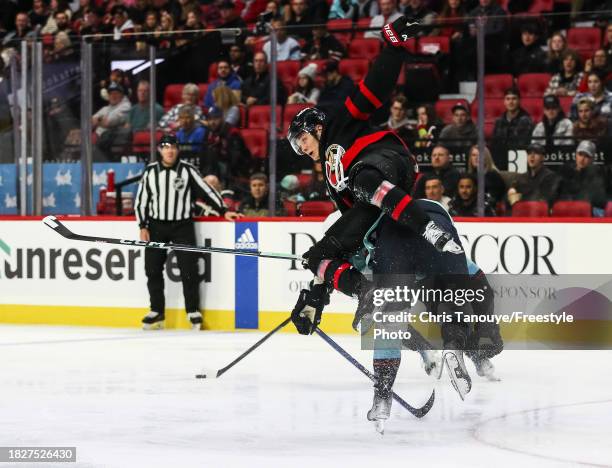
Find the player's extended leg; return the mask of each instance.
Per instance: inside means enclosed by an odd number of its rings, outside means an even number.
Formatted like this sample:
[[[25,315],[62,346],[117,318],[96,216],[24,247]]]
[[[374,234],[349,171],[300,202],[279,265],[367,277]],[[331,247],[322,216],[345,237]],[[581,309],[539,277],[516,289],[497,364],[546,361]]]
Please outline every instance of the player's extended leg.
[[[383,433],[384,429],[384,421],[389,418],[393,399],[392,397],[393,385],[397,375],[401,361],[401,349],[398,347],[394,349],[374,349],[373,366],[375,379],[373,404],[371,409],[367,412],[367,419],[376,423],[376,428],[378,432]]]
[[[147,286],[150,298],[150,311],[142,320],[144,330],[145,329],[163,328],[165,317],[165,306],[164,283],[163,270],[167,255],[166,250],[147,248],[144,255],[145,267],[145,273],[147,277]],[[162,227],[157,223],[151,222],[149,229],[150,237],[151,241],[166,242],[167,239]]]
[[[201,329],[202,323],[202,315],[199,309],[199,287],[200,281],[198,273],[198,256],[188,252],[176,252],[179,267],[181,275],[186,312],[192,326],[192,329],[197,330]],[[173,242],[191,245],[196,245],[195,233],[193,222],[189,221],[179,226],[174,233]]]

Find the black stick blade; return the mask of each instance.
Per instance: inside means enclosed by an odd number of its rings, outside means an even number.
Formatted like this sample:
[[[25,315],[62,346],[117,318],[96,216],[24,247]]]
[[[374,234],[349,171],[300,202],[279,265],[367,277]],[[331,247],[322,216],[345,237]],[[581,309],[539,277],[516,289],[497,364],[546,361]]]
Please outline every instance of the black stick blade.
[[[46,216],[42,221],[45,225],[52,229],[64,237],[69,238],[73,236],[73,233],[63,224],[54,216]]]

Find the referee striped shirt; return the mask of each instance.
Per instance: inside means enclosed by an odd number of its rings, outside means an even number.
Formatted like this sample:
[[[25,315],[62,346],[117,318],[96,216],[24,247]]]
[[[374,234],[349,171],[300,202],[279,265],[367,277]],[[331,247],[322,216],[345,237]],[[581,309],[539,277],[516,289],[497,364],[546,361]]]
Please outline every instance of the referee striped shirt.
[[[193,214],[194,203],[197,198],[203,199],[218,212],[222,214],[228,211],[221,196],[216,190],[203,180],[198,170],[190,163],[180,160],[173,167],[167,168],[159,162],[152,163],[147,166],[140,182],[135,202],[135,212],[140,228],[146,227],[149,220],[166,221],[179,221],[191,219]]]

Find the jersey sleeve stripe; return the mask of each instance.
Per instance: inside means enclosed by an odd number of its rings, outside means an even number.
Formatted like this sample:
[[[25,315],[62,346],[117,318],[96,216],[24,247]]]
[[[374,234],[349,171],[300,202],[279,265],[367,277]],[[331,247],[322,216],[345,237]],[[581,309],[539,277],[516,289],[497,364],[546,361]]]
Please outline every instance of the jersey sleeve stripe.
[[[361,112],[355,105],[351,99],[350,97],[347,97],[345,101],[345,105],[352,117],[358,120],[368,120],[369,118],[369,114]]]
[[[365,84],[363,80],[359,82],[359,89],[360,91],[367,100],[377,109],[381,107],[382,103],[375,95]]]
[[[344,263],[338,267],[334,273],[333,278],[334,289],[338,290],[339,288],[339,280],[341,275],[345,270],[349,269],[351,265],[348,263]]]
[[[408,196],[410,195],[405,195],[396,206],[392,213],[391,218],[397,221],[399,218],[405,207],[412,201],[412,197]]]

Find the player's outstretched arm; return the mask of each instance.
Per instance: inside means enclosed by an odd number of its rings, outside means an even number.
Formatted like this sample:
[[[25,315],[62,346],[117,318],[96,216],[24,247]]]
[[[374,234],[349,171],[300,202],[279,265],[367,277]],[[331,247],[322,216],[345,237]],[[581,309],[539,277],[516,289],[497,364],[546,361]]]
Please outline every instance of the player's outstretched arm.
[[[330,294],[328,285],[319,281],[315,278],[310,284],[309,289],[302,289],[299,296],[296,304],[292,311],[291,320],[300,334],[304,335],[308,335],[312,334],[320,323],[323,309],[330,301]]]

